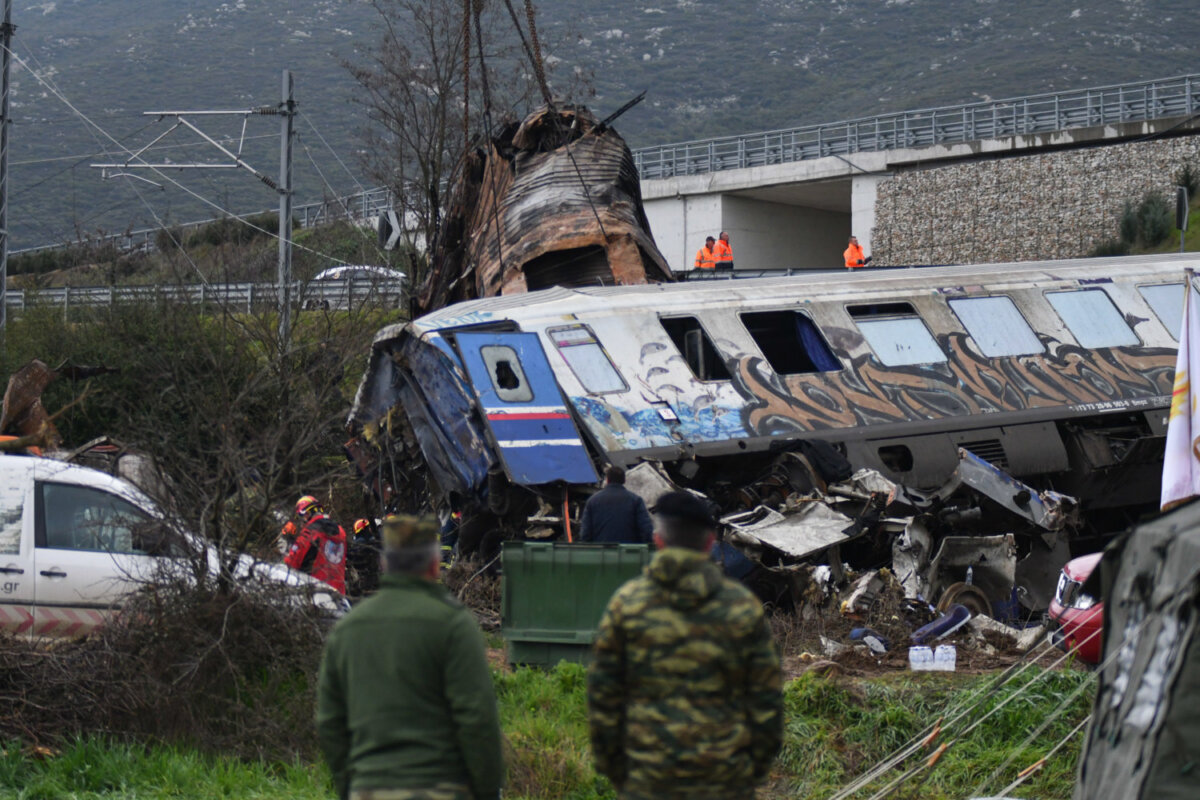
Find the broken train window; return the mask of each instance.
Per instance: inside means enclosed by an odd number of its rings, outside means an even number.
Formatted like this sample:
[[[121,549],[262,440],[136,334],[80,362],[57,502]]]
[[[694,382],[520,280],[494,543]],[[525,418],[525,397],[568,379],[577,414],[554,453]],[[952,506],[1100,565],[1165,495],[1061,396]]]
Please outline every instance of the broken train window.
[[[485,365],[494,388],[500,401],[508,403],[530,402],[533,398],[532,392],[515,351],[511,347],[500,345],[488,345],[480,348],[480,355]]]
[[[660,323],[679,351],[695,377],[702,381],[723,381],[731,378],[723,360],[697,318],[692,316],[662,317]]]
[[[1010,297],[1003,295],[996,296],[950,299],[948,303],[979,348],[982,355],[991,358],[1034,354],[1044,352],[1044,347]]]
[[[902,366],[945,362],[947,358],[919,315],[911,304],[906,302],[887,302],[874,304],[848,306],[847,311],[854,320],[867,342],[885,366]]]
[[[1099,348],[1136,345],[1140,343],[1138,337],[1128,325],[1106,292],[1100,289],[1087,289],[1070,291],[1046,292],[1047,298],[1082,348]]]
[[[577,325],[547,330],[547,334],[584,389],[591,394],[599,394],[625,391],[629,388],[588,326]]]
[[[840,370],[842,365],[832,352],[815,324],[807,314],[791,310],[744,313],[739,316],[747,330],[774,371],[781,375],[823,372]]]

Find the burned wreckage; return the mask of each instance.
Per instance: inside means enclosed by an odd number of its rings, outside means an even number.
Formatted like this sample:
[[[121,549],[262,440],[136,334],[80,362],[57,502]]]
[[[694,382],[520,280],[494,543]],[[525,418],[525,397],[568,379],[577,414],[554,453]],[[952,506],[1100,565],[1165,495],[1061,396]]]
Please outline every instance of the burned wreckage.
[[[491,555],[505,537],[569,538],[605,463],[628,468],[628,486],[649,499],[675,486],[700,492],[720,511],[729,572],[769,574],[784,595],[804,592],[798,568],[826,563],[836,578],[844,562],[860,568],[891,564],[907,595],[990,610],[1046,607],[1059,569],[1075,550],[1087,550],[1157,502],[1161,463],[1188,257],[1171,256],[890,270],[674,283],[648,231],[628,147],[582,109],[538,112],[468,158],[413,317],[378,332],[350,417],[347,451],[385,511],[429,509],[461,515],[459,549]]]
[[[463,302],[378,332],[353,411],[351,452],[385,507],[432,507],[462,512],[461,548],[491,548],[504,536],[563,536],[598,482],[598,467],[609,462],[632,469],[628,485],[648,496],[674,485],[701,492],[721,509],[726,539],[761,568],[783,573],[798,562],[879,566],[890,562],[908,594],[936,602],[949,592],[982,608],[1013,603],[1014,587],[1027,608],[1045,608],[1062,562],[1156,503],[1174,367],[1187,257],[1165,256],[827,274],[659,285],[563,288]]]

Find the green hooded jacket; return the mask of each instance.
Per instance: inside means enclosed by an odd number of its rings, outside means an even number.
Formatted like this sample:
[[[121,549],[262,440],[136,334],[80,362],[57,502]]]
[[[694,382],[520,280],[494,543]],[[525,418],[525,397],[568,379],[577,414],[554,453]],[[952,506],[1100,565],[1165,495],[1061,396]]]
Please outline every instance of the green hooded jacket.
[[[588,678],[589,723],[596,767],[627,797],[737,797],[753,795],[753,786],[765,779],[782,742],[781,666],[760,602],[743,586],[725,578],[704,552],[669,547],[657,553],[642,575],[624,584],[612,598],[603,617]]]
[[[336,625],[328,638],[318,680],[317,727],[319,742],[329,764],[339,797],[346,798],[351,790],[424,788],[447,783],[468,786],[475,798],[497,798],[502,782],[501,734],[497,706],[483,638],[471,614],[442,585],[417,577],[384,575],[378,593],[356,606]]]

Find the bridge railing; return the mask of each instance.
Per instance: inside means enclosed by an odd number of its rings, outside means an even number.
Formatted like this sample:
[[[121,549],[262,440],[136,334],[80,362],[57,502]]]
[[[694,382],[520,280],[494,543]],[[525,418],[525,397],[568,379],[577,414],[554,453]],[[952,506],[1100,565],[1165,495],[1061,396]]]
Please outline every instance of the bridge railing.
[[[131,286],[58,287],[41,289],[9,289],[6,295],[6,306],[10,316],[34,307],[61,307],[65,313],[74,308],[156,303],[218,305],[237,311],[248,311],[278,305],[278,285],[274,283],[238,283],[234,284],[178,284]],[[302,308],[315,309],[402,308],[407,296],[405,282],[394,280],[374,280],[348,278],[339,280],[296,282],[291,285],[290,295]]]
[[[636,149],[633,154],[642,180],[706,173],[864,152],[960,143],[983,139],[1034,134],[1101,125],[1188,116],[1200,112],[1200,75],[1188,75],[1169,79],[895,113],[825,124]]]
[[[293,217],[301,228],[308,228],[343,219],[364,220],[378,215],[390,207],[392,203],[391,191],[385,188],[374,188],[359,193],[293,207]],[[28,254],[78,245],[90,247],[114,246],[124,252],[157,250],[157,237],[163,228],[147,228],[128,232],[107,235],[88,239],[84,242],[48,245],[11,251],[10,255]],[[170,229],[185,233],[219,221],[223,218],[211,218],[172,225]],[[271,212],[264,211],[241,215],[246,218]]]

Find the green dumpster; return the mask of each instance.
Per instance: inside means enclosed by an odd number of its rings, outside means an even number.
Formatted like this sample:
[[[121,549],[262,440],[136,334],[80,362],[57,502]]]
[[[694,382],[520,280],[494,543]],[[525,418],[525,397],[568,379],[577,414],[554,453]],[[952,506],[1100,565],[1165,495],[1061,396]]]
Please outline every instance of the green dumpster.
[[[502,633],[507,643],[509,663],[550,667],[562,660],[584,663],[590,660],[590,648],[596,636],[600,619],[611,596],[620,585],[639,574],[652,557],[649,545],[623,544],[578,544],[510,541],[502,545]]]

